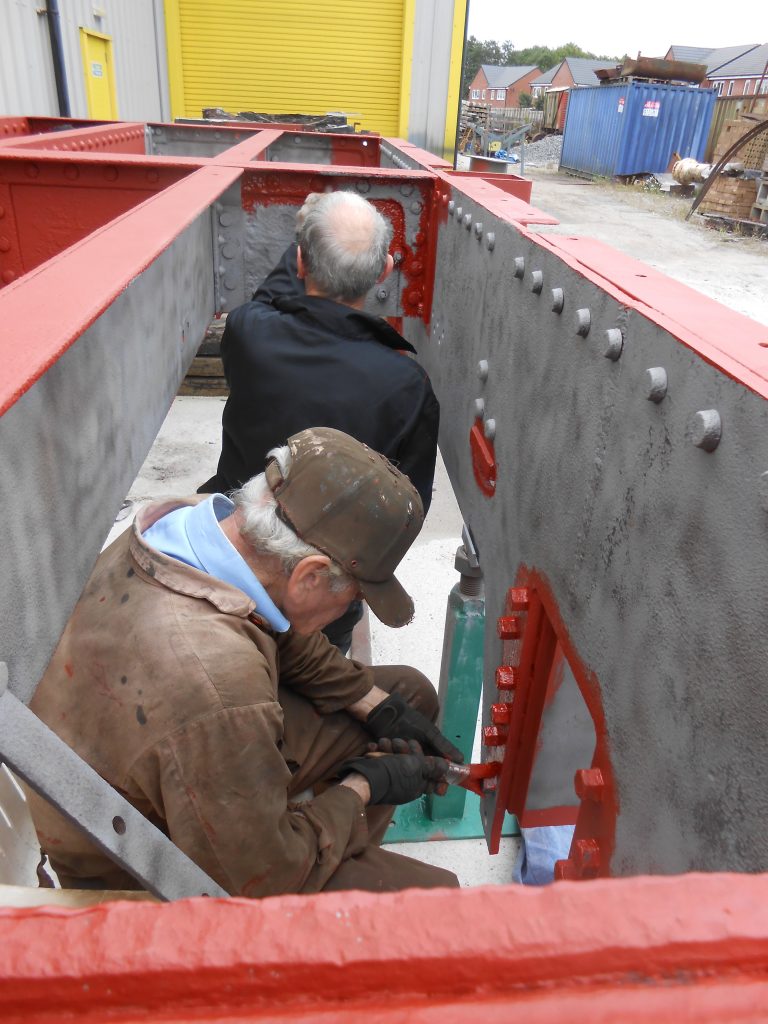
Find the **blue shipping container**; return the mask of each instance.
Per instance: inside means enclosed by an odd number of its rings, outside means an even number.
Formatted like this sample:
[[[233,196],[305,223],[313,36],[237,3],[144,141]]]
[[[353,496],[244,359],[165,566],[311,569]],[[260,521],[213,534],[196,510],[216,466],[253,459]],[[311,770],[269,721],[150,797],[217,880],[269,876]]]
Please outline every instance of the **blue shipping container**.
[[[715,90],[694,88],[679,85],[632,82],[615,85],[572,89],[569,96],[560,167],[578,172],[604,176],[614,176],[666,172],[673,153],[703,161],[716,95]]]

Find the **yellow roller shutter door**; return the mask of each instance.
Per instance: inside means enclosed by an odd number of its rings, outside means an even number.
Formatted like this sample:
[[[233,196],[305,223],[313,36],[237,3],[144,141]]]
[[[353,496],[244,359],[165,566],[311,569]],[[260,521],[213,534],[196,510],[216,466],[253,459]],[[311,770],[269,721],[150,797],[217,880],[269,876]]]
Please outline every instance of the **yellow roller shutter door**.
[[[172,83],[173,116],[200,117],[203,108],[217,106],[231,112],[250,110],[261,112],[322,114],[341,110],[363,128],[397,136],[400,124],[401,79],[404,43],[404,12],[409,0],[166,0],[169,64]]]

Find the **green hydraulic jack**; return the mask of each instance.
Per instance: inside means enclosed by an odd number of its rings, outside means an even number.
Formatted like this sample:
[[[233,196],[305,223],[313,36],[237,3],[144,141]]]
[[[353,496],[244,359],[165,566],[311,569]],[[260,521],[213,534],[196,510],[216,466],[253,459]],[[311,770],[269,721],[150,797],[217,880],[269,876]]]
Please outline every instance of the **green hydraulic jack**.
[[[441,730],[462,752],[466,764],[471,761],[482,692],[485,612],[482,572],[469,532],[465,527],[463,534],[463,542],[456,552],[455,567],[460,574],[460,581],[452,588],[448,599],[439,688],[441,715],[439,723]],[[448,839],[476,838],[485,835],[480,814],[480,797],[459,786],[450,786],[445,796],[429,795],[397,808],[386,836],[387,843]],[[516,818],[507,815],[502,835],[518,834]]]

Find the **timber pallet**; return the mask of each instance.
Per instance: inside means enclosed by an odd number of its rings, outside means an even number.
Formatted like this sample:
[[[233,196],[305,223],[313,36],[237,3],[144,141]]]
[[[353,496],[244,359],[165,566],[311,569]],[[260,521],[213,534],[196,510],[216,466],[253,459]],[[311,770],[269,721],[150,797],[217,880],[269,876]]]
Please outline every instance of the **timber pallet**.
[[[229,392],[224,373],[220,350],[221,337],[226,323],[226,315],[211,322],[178,392],[179,396],[228,396]]]

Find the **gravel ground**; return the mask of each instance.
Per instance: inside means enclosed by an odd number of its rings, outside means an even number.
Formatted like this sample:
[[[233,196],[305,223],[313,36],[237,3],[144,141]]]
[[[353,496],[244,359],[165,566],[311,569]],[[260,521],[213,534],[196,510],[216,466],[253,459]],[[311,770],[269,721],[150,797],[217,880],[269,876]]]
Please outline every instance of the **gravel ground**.
[[[561,135],[550,135],[538,141],[525,145],[524,160],[526,167],[547,167],[551,166],[556,169],[559,165],[563,140]]]

